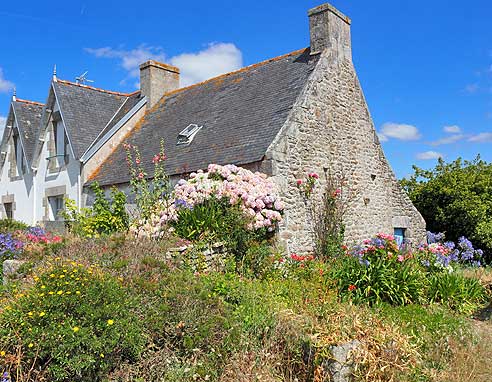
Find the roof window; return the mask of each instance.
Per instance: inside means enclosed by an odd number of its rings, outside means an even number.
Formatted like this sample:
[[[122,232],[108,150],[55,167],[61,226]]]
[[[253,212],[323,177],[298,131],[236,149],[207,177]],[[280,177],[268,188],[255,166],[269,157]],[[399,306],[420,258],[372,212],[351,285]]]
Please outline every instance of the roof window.
[[[187,145],[191,143],[193,139],[196,134],[203,126],[199,126],[196,124],[189,124],[186,128],[179,133],[177,139],[177,145]]]

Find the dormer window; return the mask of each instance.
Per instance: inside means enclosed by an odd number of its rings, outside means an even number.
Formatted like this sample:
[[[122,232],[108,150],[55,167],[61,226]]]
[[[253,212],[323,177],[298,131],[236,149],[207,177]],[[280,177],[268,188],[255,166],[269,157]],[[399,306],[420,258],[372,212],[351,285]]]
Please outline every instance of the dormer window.
[[[179,133],[177,139],[177,145],[187,145],[191,143],[194,137],[197,133],[203,126],[199,126],[196,124],[189,124],[186,128]]]
[[[20,137],[19,137],[18,133],[17,133],[13,135],[14,144],[15,156],[17,175],[17,176],[21,176],[22,174],[26,173],[27,168],[27,164],[25,158]]]
[[[55,141],[55,149],[57,161],[58,166],[60,167],[68,163],[68,139],[66,135],[64,127],[62,122],[57,120],[53,120],[53,134]]]

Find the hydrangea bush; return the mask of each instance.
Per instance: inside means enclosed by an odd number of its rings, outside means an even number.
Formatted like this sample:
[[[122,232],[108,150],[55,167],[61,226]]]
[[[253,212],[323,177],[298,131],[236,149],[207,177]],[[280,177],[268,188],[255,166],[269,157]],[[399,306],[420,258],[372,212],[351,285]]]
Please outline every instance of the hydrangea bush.
[[[164,231],[179,221],[181,215],[208,201],[213,199],[226,202],[231,206],[239,208],[247,223],[246,229],[252,231],[264,229],[270,232],[274,231],[277,225],[282,219],[282,214],[284,207],[283,203],[275,194],[274,184],[265,175],[258,172],[254,173],[246,169],[233,165],[224,165],[210,164],[206,172],[200,170],[191,174],[188,180],[181,179],[174,188],[171,200],[161,200],[159,206],[159,212],[152,215],[150,219],[140,220],[132,227],[132,231],[139,237],[157,238],[162,236]]]

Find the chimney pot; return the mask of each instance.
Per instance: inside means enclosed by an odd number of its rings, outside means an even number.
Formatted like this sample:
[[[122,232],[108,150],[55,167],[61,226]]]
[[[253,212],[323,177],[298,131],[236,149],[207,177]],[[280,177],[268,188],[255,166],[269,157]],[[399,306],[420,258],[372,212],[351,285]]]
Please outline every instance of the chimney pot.
[[[345,15],[333,6],[331,4],[325,3],[308,11],[310,27],[310,42],[311,54],[317,54],[327,50],[338,59],[346,59],[351,60],[351,37],[350,28],[351,20]]]
[[[179,68],[152,60],[149,60],[140,65],[140,85],[142,94],[148,98],[147,107],[149,108],[156,104],[163,95],[171,91],[179,88]]]

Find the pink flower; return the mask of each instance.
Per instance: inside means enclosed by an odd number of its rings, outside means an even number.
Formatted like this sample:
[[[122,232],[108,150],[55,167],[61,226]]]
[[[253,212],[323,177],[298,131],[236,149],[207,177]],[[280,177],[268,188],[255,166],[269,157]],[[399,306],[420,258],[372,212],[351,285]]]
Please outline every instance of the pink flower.
[[[309,173],[308,176],[315,179],[319,179],[319,175],[317,173],[313,172],[311,173]]]
[[[404,256],[402,255],[398,255],[397,259],[399,263],[400,262],[403,262],[404,260]]]
[[[297,186],[299,186],[304,182],[300,179],[296,179],[298,180],[296,182]]]
[[[137,175],[138,179],[143,179],[144,178],[144,174],[141,172]]]
[[[140,159],[137,158],[135,161],[135,162],[137,165],[141,163]]]
[[[152,161],[154,164],[159,162],[160,161],[160,157],[159,155],[155,155],[152,160]]]

